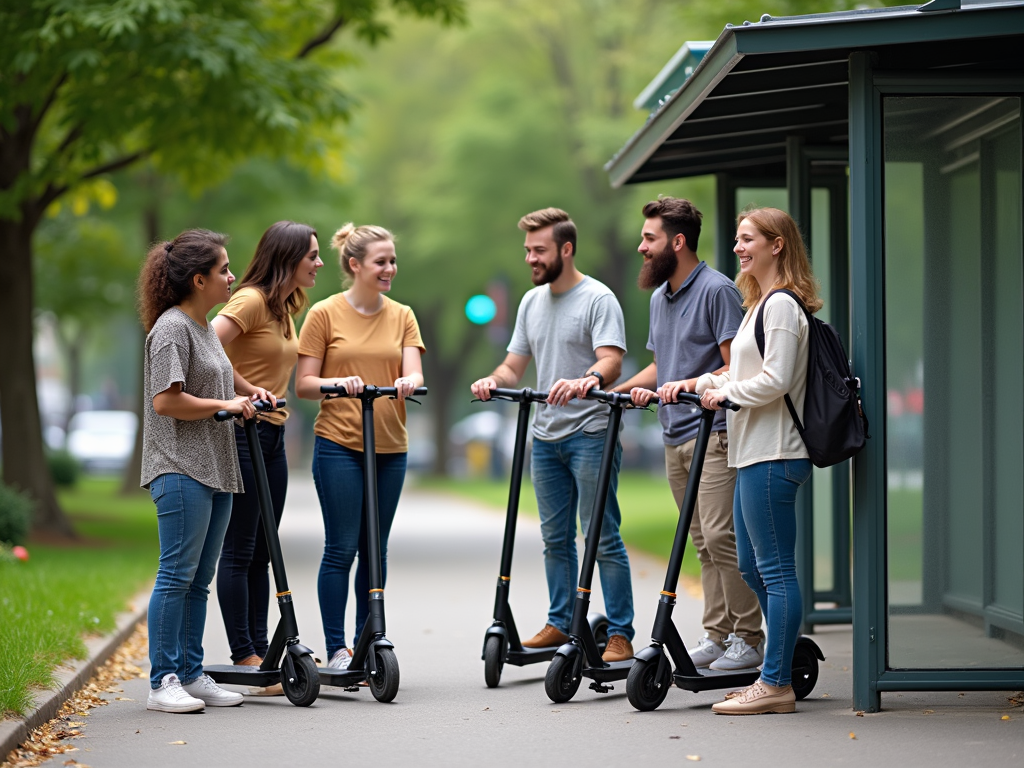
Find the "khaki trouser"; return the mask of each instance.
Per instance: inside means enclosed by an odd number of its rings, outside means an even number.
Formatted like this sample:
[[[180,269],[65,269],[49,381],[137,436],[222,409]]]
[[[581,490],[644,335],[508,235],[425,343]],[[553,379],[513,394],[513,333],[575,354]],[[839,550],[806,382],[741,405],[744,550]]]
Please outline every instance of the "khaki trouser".
[[[704,596],[703,627],[712,640],[721,644],[731,631],[753,647],[765,639],[761,628],[762,616],[756,595],[743,580],[738,570],[736,544],[733,523],[733,500],[737,470],[728,466],[728,439],[726,431],[711,434],[702,473],[697,505],[689,532],[701,563],[701,577]],[[667,478],[677,506],[681,508],[696,441],[695,438],[681,445],[665,446]]]

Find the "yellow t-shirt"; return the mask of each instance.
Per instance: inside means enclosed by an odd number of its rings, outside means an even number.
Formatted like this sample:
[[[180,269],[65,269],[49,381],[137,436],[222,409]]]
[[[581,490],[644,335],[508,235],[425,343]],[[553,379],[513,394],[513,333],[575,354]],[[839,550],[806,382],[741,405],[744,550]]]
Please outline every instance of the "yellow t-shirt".
[[[383,307],[373,315],[363,315],[352,307],[341,292],[313,305],[305,319],[299,341],[299,354],[322,360],[320,377],[330,379],[335,377],[360,376],[365,384],[390,387],[401,374],[402,352],[405,347],[415,347],[425,352],[417,322],[411,308],[383,296]],[[323,401],[314,428],[315,434],[356,451],[363,451],[361,403],[358,399],[337,398]],[[375,445],[377,453],[402,453],[408,450],[405,403],[381,397],[374,404]]]
[[[299,342],[292,317],[286,316],[290,336],[285,338],[285,326],[273,316],[261,291],[254,287],[246,287],[237,291],[218,314],[229,318],[237,324],[242,332],[224,348],[235,370],[251,384],[269,389],[276,397],[284,396],[299,353]],[[288,415],[286,408],[261,416],[273,424],[283,424]]]

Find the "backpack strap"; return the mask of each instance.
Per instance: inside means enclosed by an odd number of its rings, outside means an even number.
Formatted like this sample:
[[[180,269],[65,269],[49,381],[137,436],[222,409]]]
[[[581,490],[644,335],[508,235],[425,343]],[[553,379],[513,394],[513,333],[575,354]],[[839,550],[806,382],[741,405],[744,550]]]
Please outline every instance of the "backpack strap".
[[[771,296],[777,293],[783,293],[791,297],[804,312],[809,315],[802,303],[793,291],[786,289],[776,289],[769,292],[765,298],[760,304],[755,320],[754,334],[759,353],[764,360],[765,344],[764,315],[766,305]],[[798,416],[790,396],[787,392],[784,396],[787,407],[799,432],[802,436],[804,428],[801,420]],[[808,318],[809,333],[811,329],[810,317]]]

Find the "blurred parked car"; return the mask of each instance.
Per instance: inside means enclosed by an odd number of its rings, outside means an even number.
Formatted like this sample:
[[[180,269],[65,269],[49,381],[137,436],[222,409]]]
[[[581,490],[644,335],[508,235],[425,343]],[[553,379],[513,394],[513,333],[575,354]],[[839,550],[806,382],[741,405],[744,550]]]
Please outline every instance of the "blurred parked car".
[[[97,411],[77,412],[70,421],[67,440],[67,451],[89,472],[114,472],[122,470],[131,458],[137,427],[137,415],[130,411]]]

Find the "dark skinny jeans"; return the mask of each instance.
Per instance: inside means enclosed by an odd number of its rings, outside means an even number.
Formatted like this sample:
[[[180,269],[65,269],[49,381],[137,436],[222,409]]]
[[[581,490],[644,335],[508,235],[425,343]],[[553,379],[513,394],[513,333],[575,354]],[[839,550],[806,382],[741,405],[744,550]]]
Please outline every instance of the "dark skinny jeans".
[[[239,461],[245,492],[233,495],[232,511],[217,570],[217,593],[231,652],[232,661],[237,662],[254,655],[264,657],[268,649],[269,553],[261,519],[253,466],[243,428],[236,426],[235,435]],[[276,525],[280,523],[287,493],[288,475],[284,438],[284,426],[261,422],[256,426],[266,468]]]

